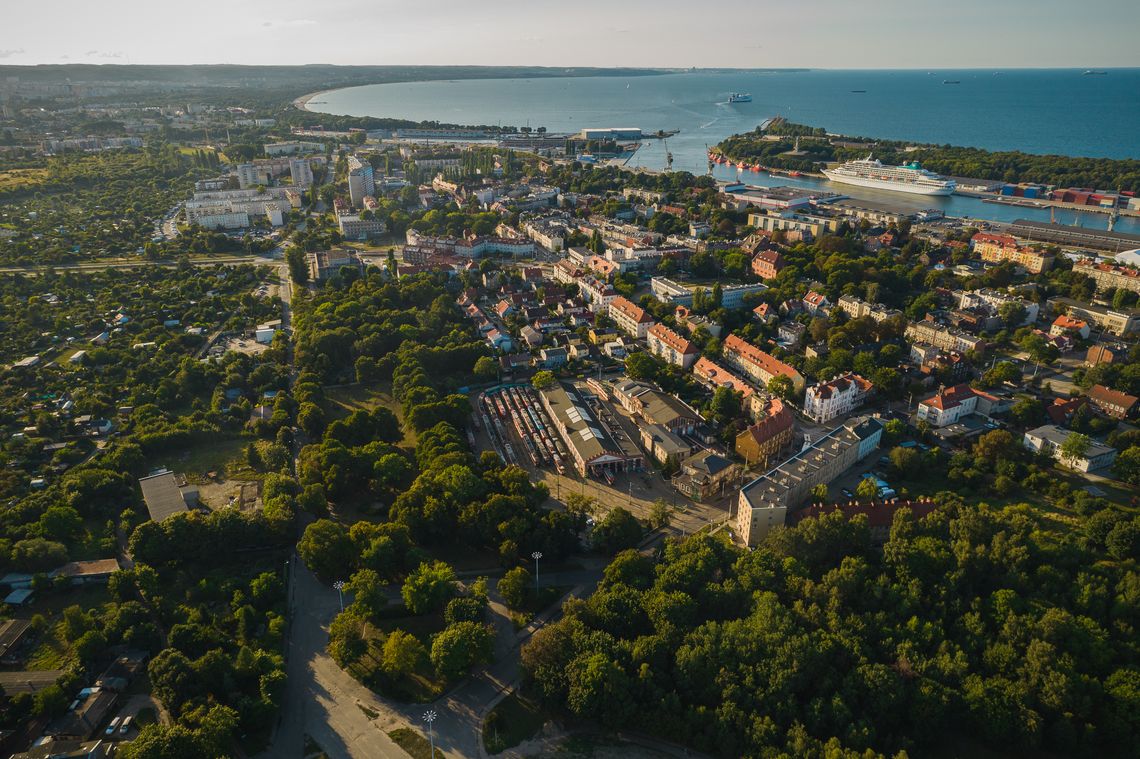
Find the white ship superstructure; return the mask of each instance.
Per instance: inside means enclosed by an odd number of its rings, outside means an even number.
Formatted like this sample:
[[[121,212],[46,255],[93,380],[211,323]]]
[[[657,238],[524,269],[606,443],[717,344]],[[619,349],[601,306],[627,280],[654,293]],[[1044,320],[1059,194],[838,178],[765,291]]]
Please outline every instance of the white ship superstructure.
[[[867,158],[848,162],[834,168],[822,170],[825,176],[835,182],[873,188],[914,194],[944,196],[952,194],[956,188],[956,183],[924,169],[916,162],[900,166],[887,166],[869,156]]]

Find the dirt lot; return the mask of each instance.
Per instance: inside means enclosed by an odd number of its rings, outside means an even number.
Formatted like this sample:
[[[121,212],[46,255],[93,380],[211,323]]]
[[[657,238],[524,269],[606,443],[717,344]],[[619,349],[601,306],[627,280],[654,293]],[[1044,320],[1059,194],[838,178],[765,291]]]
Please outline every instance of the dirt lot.
[[[220,343],[226,352],[238,352],[252,355],[256,355],[269,349],[269,345],[259,343],[250,337],[245,337],[235,336],[226,339]]]
[[[228,479],[220,478],[216,480],[207,480],[203,483],[198,485],[199,497],[200,502],[212,510],[219,510],[229,507],[239,507],[243,511],[255,510],[261,507],[261,482],[254,480]]]

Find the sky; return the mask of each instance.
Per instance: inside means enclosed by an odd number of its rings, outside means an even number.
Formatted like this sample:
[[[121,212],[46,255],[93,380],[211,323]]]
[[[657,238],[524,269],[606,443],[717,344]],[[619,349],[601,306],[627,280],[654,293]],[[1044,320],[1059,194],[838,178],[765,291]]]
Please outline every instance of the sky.
[[[393,65],[412,64],[675,67],[800,68],[1140,67],[1140,0],[704,0],[483,0],[193,0],[55,0],[49,8],[24,0],[5,0],[0,27],[0,64],[85,63],[180,64],[184,63]]]

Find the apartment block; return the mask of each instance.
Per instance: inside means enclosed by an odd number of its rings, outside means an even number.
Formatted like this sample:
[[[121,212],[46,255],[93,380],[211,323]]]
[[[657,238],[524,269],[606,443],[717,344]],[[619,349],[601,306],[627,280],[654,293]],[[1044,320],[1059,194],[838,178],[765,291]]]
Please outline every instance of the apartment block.
[[[662,324],[658,323],[648,329],[646,338],[649,352],[671,364],[687,369],[692,365],[699,355],[697,348],[693,343]]]
[[[736,532],[745,545],[754,546],[771,532],[785,525],[788,511],[798,506],[809,497],[811,490],[817,485],[830,483],[878,447],[884,426],[871,416],[853,419],[822,436],[811,445],[743,487],[739,494],[736,521]]]
[[[985,261],[995,263],[1010,261],[1035,274],[1045,271],[1052,267],[1055,260],[1053,256],[1026,246],[1021,246],[1013,236],[978,232],[971,240],[974,252]]]
[[[857,374],[849,373],[828,381],[806,388],[804,404],[804,414],[818,423],[823,423],[854,410],[863,404],[874,388],[872,383]]]
[[[724,341],[722,350],[725,361],[731,366],[738,369],[754,381],[764,386],[775,376],[786,376],[791,380],[795,392],[803,391],[805,379],[796,369],[754,346],[736,335],[729,335]]]
[[[645,310],[622,296],[615,296],[608,305],[608,315],[622,331],[636,339],[644,339],[654,321]]]

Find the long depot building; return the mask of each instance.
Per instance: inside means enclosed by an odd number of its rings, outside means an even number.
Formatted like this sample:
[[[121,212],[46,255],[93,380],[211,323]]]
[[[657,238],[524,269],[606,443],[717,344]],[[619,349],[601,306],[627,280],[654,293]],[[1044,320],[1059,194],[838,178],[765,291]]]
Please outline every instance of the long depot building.
[[[596,418],[577,389],[556,382],[550,387],[539,392],[543,405],[566,444],[574,465],[580,476],[593,476],[605,479],[619,472],[640,470],[644,468],[644,458],[634,444],[627,441],[624,445],[612,437],[601,422]]]

